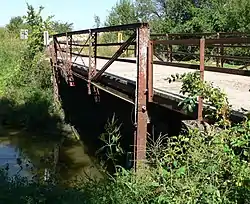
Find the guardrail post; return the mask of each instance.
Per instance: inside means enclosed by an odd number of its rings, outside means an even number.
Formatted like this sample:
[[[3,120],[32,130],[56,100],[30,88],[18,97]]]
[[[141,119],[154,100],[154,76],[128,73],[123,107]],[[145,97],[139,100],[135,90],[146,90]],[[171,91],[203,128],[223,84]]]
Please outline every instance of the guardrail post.
[[[200,77],[201,81],[204,81],[204,76],[205,60],[205,40],[203,37],[200,41]],[[199,121],[203,121],[203,96],[200,96],[198,100],[198,119]]]
[[[137,37],[136,41],[137,47],[137,77],[136,86],[135,109],[135,113],[136,131],[135,138],[136,136],[135,143],[136,141],[135,148],[135,153],[134,151],[135,157],[134,166],[136,170],[140,168],[142,163],[144,163],[146,159],[146,152],[147,130],[147,124],[148,120],[147,109],[147,93],[148,95],[147,86],[147,63],[148,63],[147,59],[148,53],[147,54],[149,39],[149,30],[148,25],[143,25],[137,29]]]

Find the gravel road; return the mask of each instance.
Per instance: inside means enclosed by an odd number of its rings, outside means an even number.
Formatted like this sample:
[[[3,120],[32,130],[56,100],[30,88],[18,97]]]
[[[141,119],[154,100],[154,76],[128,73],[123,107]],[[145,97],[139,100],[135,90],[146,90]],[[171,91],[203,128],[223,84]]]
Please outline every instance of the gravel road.
[[[213,83],[214,85],[219,87],[228,95],[229,101],[232,106],[234,110],[239,111],[243,108],[250,111],[250,102],[249,104],[250,94],[249,90],[250,88],[250,78],[245,76],[234,75],[221,73],[217,73],[208,71],[205,71],[205,80]],[[171,74],[175,74],[177,73],[182,74],[188,72],[192,72],[195,70],[189,69],[158,65],[154,65],[154,87],[163,91],[166,91],[181,95],[179,92],[180,91],[181,83],[177,82],[169,84],[166,80]],[[132,63],[118,62],[116,61],[108,68],[106,72],[132,80],[136,80],[136,65]],[[108,60],[98,59],[97,62],[97,69],[100,69]],[[77,59],[75,63],[83,64],[81,59]],[[84,61],[88,66],[88,59],[84,57]]]

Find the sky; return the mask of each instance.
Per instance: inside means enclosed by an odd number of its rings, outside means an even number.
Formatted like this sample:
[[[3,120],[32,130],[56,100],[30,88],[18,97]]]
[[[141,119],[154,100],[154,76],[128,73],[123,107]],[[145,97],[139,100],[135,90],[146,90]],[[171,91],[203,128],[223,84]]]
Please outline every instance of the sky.
[[[26,2],[38,9],[41,4],[45,8],[42,13],[42,16],[45,17],[51,15],[55,15],[54,20],[60,20],[58,21],[73,23],[74,25],[74,30],[87,29],[93,27],[94,23],[94,15],[98,15],[101,19],[101,23],[104,21],[108,13],[118,0],[0,0],[0,5],[1,9],[0,16],[0,26],[5,26],[9,21],[11,17],[22,16],[26,14],[27,9]]]

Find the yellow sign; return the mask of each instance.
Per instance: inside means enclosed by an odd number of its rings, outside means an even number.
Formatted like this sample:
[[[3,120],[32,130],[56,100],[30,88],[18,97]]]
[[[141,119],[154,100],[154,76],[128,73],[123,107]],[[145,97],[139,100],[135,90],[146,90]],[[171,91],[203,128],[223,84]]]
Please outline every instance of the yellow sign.
[[[123,41],[123,34],[120,32],[118,32],[118,43],[122,43]]]

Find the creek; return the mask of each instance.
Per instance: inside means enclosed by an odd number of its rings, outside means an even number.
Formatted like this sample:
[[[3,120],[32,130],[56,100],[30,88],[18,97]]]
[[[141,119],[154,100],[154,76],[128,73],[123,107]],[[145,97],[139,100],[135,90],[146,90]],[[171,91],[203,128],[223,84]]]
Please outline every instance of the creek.
[[[33,179],[42,179],[44,180],[49,179],[50,175],[56,175],[57,181],[63,185],[67,184],[67,186],[73,184],[76,178],[87,179],[98,179],[102,177],[102,174],[99,170],[99,168],[95,158],[89,154],[88,148],[79,140],[68,137],[59,137],[52,134],[34,134],[21,130],[15,130],[7,128],[0,130],[0,166],[8,171],[9,176],[18,175]]]

